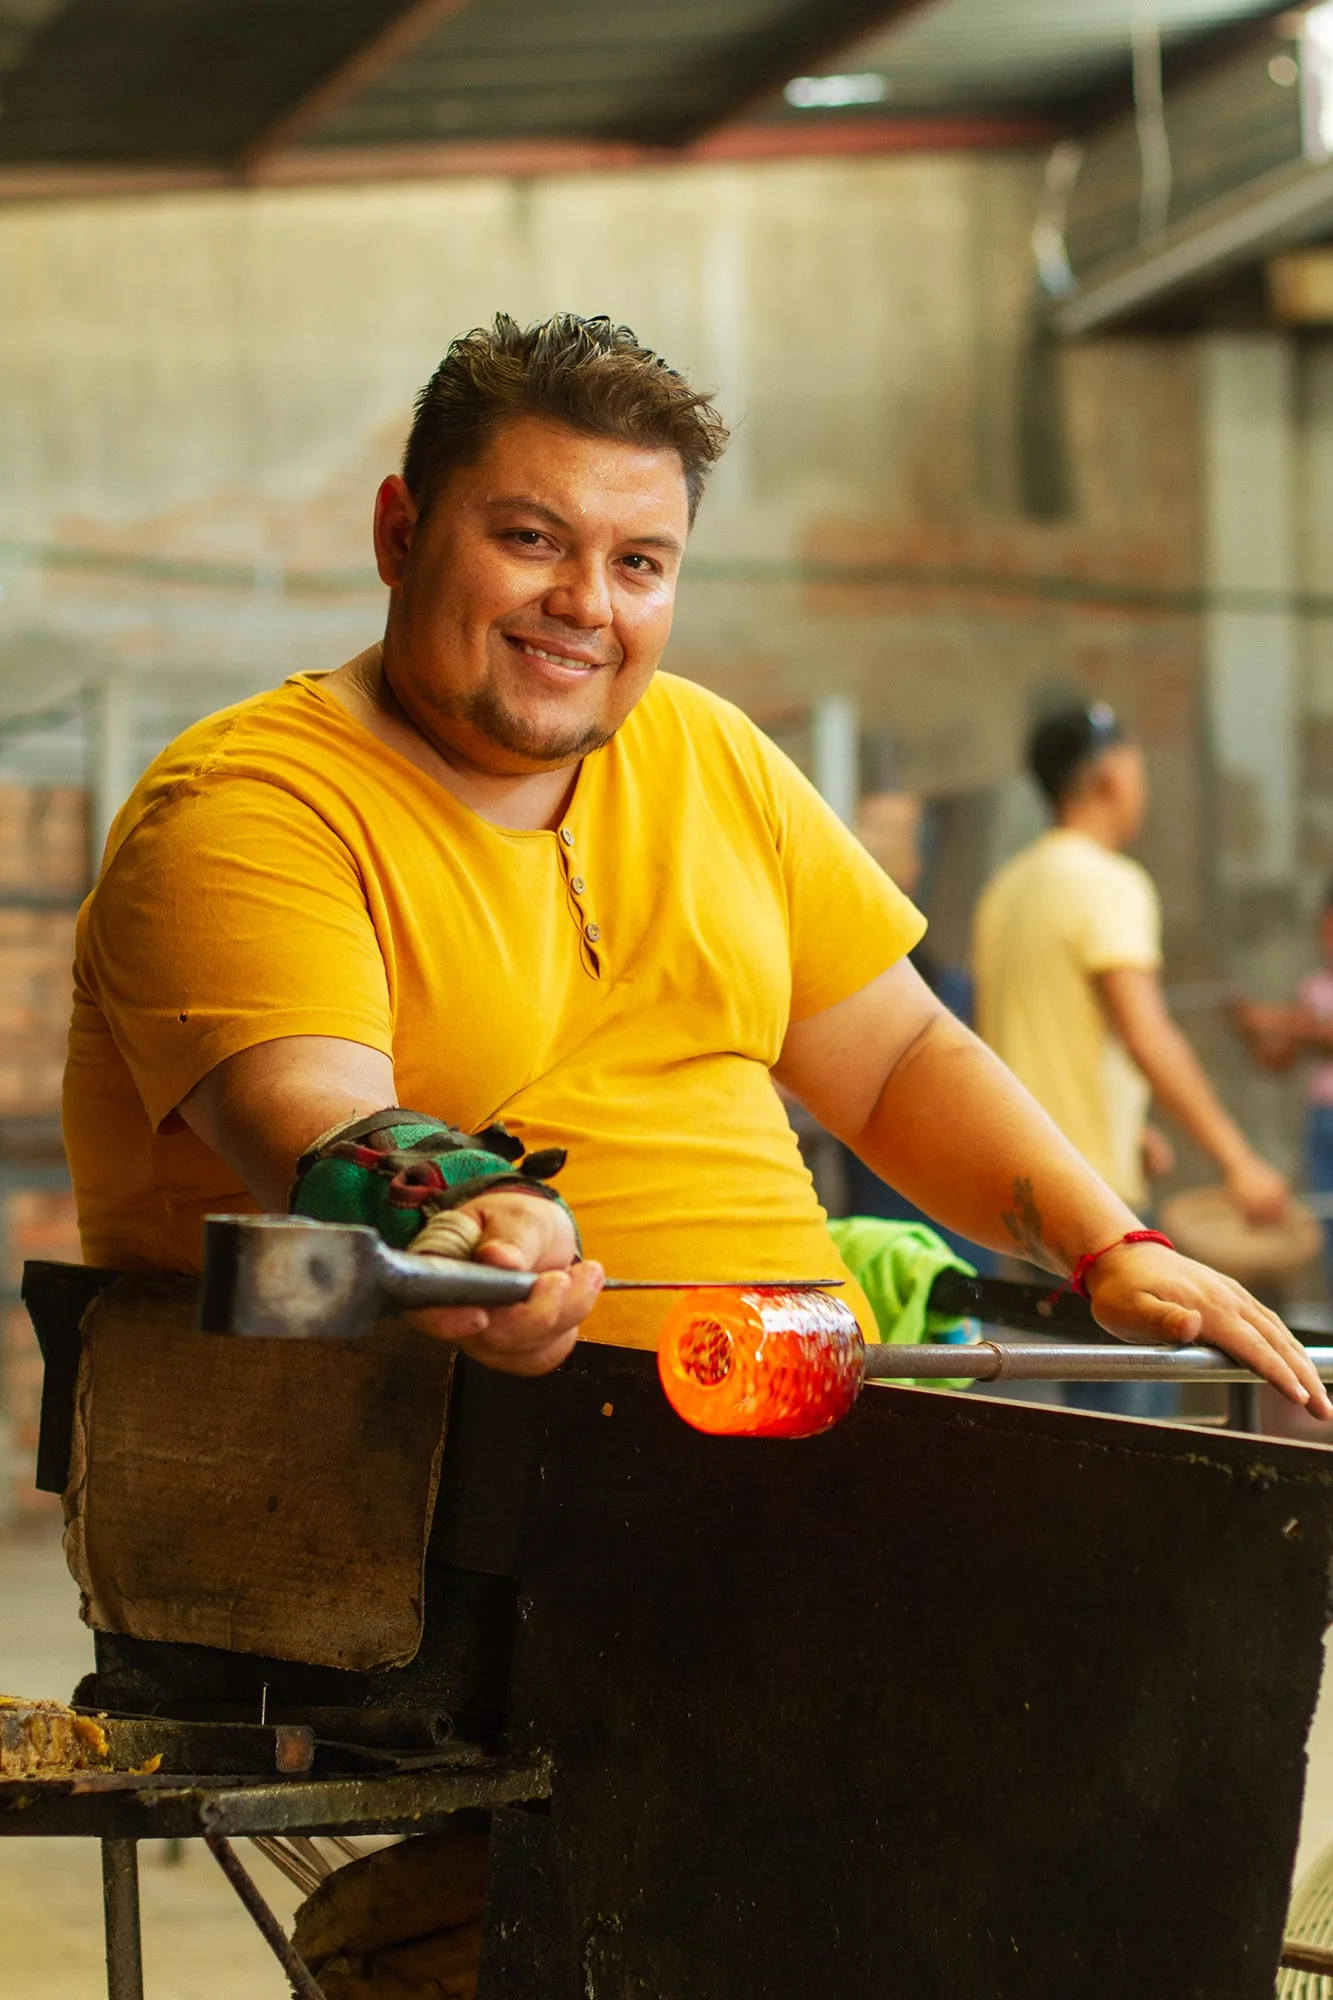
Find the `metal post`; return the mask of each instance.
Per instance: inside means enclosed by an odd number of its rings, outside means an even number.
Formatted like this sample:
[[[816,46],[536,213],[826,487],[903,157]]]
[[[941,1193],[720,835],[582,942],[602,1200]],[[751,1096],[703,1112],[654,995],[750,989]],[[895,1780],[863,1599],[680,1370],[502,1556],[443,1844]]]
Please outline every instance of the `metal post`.
[[[108,2000],[143,2000],[143,1984],[137,1846],[135,1839],[108,1838],[101,1841],[103,1878]]]
[[[124,675],[111,675],[96,687],[93,697],[90,785],[91,795],[90,857],[92,875],[96,877],[112,822],[131,792],[139,774],[134,736],[135,691],[133,681]]]
[[[1260,1403],[1260,1384],[1257,1379],[1249,1382],[1232,1382],[1227,1389],[1227,1403],[1226,1428],[1233,1431],[1256,1435],[1261,1434]]]
[[[855,821],[860,785],[859,756],[859,710],[854,698],[844,694],[831,694],[820,698],[811,705],[811,776],[817,790],[844,823],[851,825]]]

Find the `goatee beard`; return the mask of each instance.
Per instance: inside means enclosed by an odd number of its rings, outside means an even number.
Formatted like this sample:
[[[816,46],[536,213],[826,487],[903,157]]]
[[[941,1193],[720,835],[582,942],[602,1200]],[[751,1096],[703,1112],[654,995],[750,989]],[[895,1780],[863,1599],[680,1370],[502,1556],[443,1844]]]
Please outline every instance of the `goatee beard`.
[[[607,744],[616,733],[615,726],[605,729],[593,724],[582,726],[563,735],[535,728],[510,710],[490,687],[483,687],[467,697],[453,711],[497,747],[535,762],[558,766],[574,762]]]

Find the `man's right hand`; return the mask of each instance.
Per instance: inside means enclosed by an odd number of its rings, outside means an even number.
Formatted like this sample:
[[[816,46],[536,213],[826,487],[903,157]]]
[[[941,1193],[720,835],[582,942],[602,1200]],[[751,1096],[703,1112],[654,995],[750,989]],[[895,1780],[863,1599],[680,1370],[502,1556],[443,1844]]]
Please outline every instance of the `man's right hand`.
[[[434,1337],[454,1343],[473,1358],[499,1371],[527,1376],[540,1376],[559,1366],[574,1348],[579,1327],[592,1311],[605,1279],[600,1264],[578,1261],[574,1229],[567,1211],[557,1202],[510,1187],[479,1196],[455,1212],[472,1216],[483,1229],[473,1260],[504,1268],[543,1273],[527,1301],[503,1308],[456,1307],[427,1309],[407,1315],[411,1322]]]

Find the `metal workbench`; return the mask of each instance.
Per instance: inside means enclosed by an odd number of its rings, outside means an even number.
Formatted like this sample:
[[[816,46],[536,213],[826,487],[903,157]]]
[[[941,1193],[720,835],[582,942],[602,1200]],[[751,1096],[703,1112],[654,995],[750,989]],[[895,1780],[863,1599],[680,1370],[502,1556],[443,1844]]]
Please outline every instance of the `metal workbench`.
[[[550,1766],[543,1757],[492,1757],[462,1746],[429,1769],[337,1776],[184,1776],[163,1771],[149,1775],[91,1771],[58,1778],[0,1780],[0,1836],[96,1838],[102,1843],[108,2000],[144,2000],[136,1848],[141,1839],[204,1839],[299,1994],[318,2000],[319,1986],[303,1965],[230,1845],[232,1838],[300,1834],[308,1837],[430,1832],[445,1826],[460,1809],[498,1807],[545,1798],[550,1792]]]
[[[303,1694],[294,1665],[98,1634],[99,1700],[123,1708],[216,1701],[258,1718],[264,1688],[290,1721],[301,1704],[432,1702],[456,1719],[492,1696],[491,1725],[462,1726],[425,1769],[281,1777],[174,1778],[6,1788],[0,1833],[76,1833],[105,1840],[115,2000],[136,2000],[133,1842],[149,1833],[205,1839],[241,1894],[229,1835],[431,1830],[469,1804],[492,1810],[478,2000],[582,2000],[591,1991],[677,2000],[1076,2000],[1271,1999],[1300,1821],[1305,1742],[1318,1694],[1333,1548],[1333,1456],[1269,1440],[873,1384],[834,1431],[800,1443],[705,1438],[683,1427],[663,1400],[652,1355],[586,1346],[558,1374],[535,1384],[461,1368],[427,1578],[425,1639],[419,1660]]]

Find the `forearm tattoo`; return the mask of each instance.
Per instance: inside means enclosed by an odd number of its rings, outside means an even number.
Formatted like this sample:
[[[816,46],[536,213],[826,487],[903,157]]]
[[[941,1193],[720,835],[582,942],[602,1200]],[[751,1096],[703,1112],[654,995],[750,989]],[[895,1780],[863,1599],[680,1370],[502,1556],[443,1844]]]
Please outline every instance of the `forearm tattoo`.
[[[1043,1263],[1043,1219],[1036,1202],[1031,1179],[1019,1177],[1012,1184],[1013,1209],[1002,1210],[1001,1220],[1007,1232],[1028,1261],[1039,1264]]]

